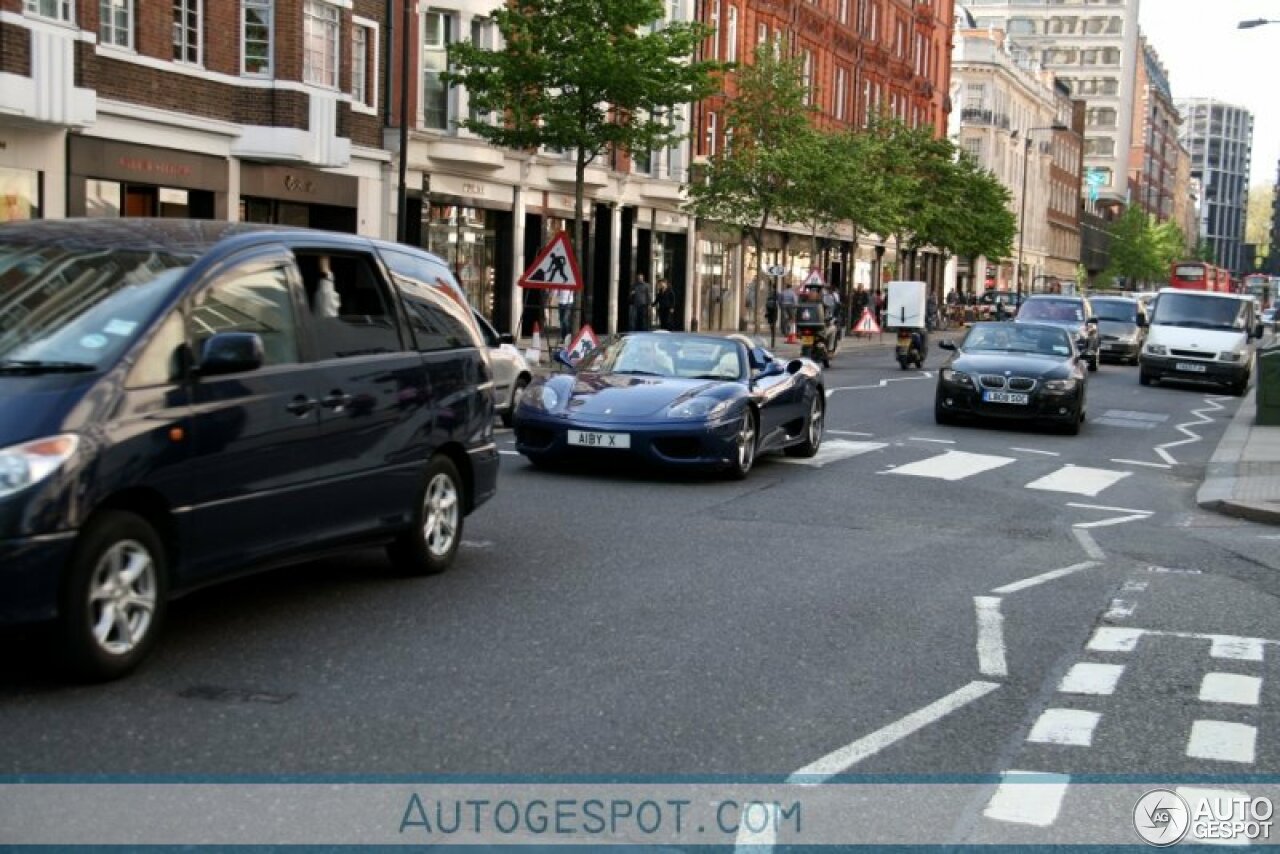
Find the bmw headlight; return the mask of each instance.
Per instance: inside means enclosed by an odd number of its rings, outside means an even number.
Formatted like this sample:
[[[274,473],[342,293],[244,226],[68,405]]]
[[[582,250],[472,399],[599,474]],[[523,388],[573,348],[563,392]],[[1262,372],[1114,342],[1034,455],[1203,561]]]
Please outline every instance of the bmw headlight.
[[[683,418],[704,418],[709,420],[719,418],[726,414],[731,404],[731,400],[702,396],[696,396],[671,406],[669,413],[672,417]]]
[[[72,434],[63,434],[0,449],[0,498],[6,497],[42,481],[51,475],[73,456],[78,447],[79,438]]]
[[[1168,356],[1168,350],[1166,346],[1158,344],[1149,344],[1146,345],[1146,351],[1149,355],[1158,356]]]
[[[1244,360],[1244,354],[1230,351],[1224,351],[1219,353],[1217,360],[1229,362],[1239,362]]]
[[[1074,390],[1078,384],[1078,380],[1074,378],[1049,380],[1044,383],[1044,387],[1047,391],[1062,392],[1066,392]]]
[[[940,375],[943,382],[969,387],[973,387],[973,383],[972,379],[968,374],[948,368],[943,368]]]
[[[559,397],[556,390],[545,384],[540,384],[528,389],[520,402],[534,409],[540,409],[546,411],[554,410],[560,403]]]

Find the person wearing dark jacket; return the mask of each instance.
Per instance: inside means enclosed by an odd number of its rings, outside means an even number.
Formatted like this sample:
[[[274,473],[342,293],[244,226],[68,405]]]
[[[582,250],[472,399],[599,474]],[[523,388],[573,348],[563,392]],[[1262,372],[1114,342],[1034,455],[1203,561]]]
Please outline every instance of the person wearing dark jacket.
[[[657,293],[654,301],[657,311],[659,329],[671,331],[674,317],[675,301],[674,294],[669,285],[668,281],[664,278],[659,280]]]

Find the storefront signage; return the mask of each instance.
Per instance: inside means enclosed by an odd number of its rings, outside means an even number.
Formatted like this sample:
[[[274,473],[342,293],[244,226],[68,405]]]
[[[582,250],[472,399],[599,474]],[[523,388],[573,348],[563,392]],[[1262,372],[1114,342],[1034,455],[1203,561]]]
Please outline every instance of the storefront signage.
[[[283,182],[286,189],[293,192],[311,194],[315,194],[315,187],[314,183],[311,179],[287,172],[283,178]]]
[[[180,177],[189,177],[193,171],[189,165],[152,160],[143,158],[123,156],[117,159],[117,164],[122,170],[167,178]]]
[[[128,182],[226,193],[229,183],[229,171],[226,159],[186,151],[138,145],[81,136],[72,134],[69,146],[69,173],[75,177]]]
[[[359,183],[356,177],[298,168],[254,163],[240,163],[241,196],[307,203],[324,204],[343,207],[356,207],[359,193]]]
[[[486,188],[484,184],[466,182],[462,184],[462,190],[465,194],[473,196],[484,197],[486,194]]]

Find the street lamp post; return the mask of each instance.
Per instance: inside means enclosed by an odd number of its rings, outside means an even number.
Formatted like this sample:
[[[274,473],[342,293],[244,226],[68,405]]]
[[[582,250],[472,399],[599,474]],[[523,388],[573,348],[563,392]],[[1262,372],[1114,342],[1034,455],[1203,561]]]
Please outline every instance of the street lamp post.
[[[1019,233],[1018,250],[1015,271],[1015,308],[1021,305],[1022,299],[1022,272],[1026,225],[1025,218],[1026,213],[1027,179],[1028,162],[1032,143],[1031,134],[1036,131],[1046,130],[1057,131],[1070,130],[1060,122],[1052,125],[1027,128],[1024,132],[1024,151],[1023,166],[1020,189],[1020,212],[1018,221]]]

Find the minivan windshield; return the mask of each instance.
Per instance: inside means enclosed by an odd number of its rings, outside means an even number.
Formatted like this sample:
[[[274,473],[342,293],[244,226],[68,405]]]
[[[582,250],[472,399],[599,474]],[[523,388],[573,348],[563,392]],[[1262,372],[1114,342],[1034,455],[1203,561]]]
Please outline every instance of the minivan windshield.
[[[1137,307],[1136,303],[1123,300],[1095,299],[1091,302],[1094,314],[1100,321],[1113,321],[1132,324],[1136,322],[1137,312]]]
[[[1235,299],[1185,293],[1162,293],[1156,301],[1152,324],[1224,331],[1248,331],[1249,300]]]
[[[1018,314],[1018,319],[1026,321],[1042,321],[1054,323],[1064,323],[1081,322],[1085,320],[1082,304],[1078,300],[1060,299],[1028,299],[1022,306]]]
[[[174,283],[194,258],[159,252],[109,248],[91,248],[0,242],[0,374],[102,370],[114,362],[153,317]]]

